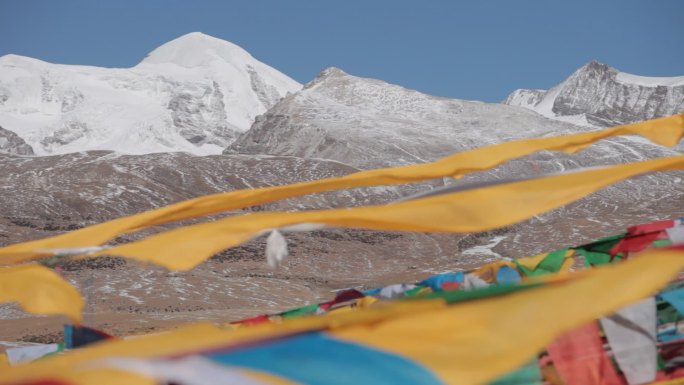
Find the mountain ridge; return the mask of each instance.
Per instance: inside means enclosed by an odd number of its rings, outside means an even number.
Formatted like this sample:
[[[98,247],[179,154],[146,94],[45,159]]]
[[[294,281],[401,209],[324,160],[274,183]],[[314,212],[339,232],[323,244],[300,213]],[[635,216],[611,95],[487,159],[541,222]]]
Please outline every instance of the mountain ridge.
[[[559,134],[586,131],[591,128],[545,118],[531,111],[502,104],[437,97],[375,79],[354,76],[334,67],[325,69],[299,91],[284,98],[273,108],[257,118],[254,125],[225,149],[224,154],[270,154],[333,159],[362,168],[369,168],[402,165],[433,160],[459,151],[507,140],[547,135],[552,132]]]

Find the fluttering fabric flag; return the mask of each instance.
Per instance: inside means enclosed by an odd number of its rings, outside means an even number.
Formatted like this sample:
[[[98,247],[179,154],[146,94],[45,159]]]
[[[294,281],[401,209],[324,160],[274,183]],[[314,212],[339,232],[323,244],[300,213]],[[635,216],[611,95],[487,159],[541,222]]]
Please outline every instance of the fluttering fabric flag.
[[[526,276],[533,276],[543,274],[555,273],[561,270],[565,262],[568,251],[568,248],[557,250],[546,254],[532,269],[524,264],[518,263],[519,268]]]
[[[464,290],[470,290],[474,289],[485,288],[489,286],[489,283],[479,277],[473,273],[465,274],[463,285]]]
[[[485,281],[489,283],[499,282],[497,276],[500,271],[506,271],[502,268],[509,267],[507,268],[515,269],[517,266],[513,261],[504,260],[500,261],[491,262],[477,268],[473,273]]]
[[[675,146],[684,135],[684,114],[615,127],[599,131],[552,137],[512,141],[458,153],[432,163],[365,171],[341,177],[287,185],[235,191],[204,196],[134,215],[113,220],[49,238],[12,245],[0,248],[0,264],[10,264],[60,253],[68,249],[93,247],[104,243],[121,234],[179,220],[199,217],[323,191],[379,185],[403,184],[444,177],[458,178],[468,173],[489,169],[512,159],[545,150],[575,153],[602,139],[622,135],[640,135],[660,145]]]
[[[680,288],[673,290],[664,292],[660,294],[661,297],[675,308],[682,317],[684,317],[684,288]]]
[[[669,220],[663,220],[630,226],[627,230],[627,235],[643,235],[651,233],[658,232],[674,227],[678,225],[679,220],[667,219]]]
[[[496,282],[500,284],[513,284],[517,283],[521,281],[521,277],[517,270],[512,268],[508,266],[503,266],[497,271],[496,278]]]
[[[90,327],[82,326],[76,326],[69,324],[64,324],[64,338],[65,348],[71,349],[80,347],[104,340],[115,338],[115,337],[104,332]]]
[[[258,380],[269,384],[284,383],[268,380],[274,378],[298,383],[302,377],[312,384],[336,384],[335,380],[356,370],[355,383],[371,383],[363,380],[384,375],[398,383],[479,385],[485,384],[526,364],[559,335],[613,312],[650,295],[667,284],[684,265],[684,248],[646,250],[641,256],[631,260],[542,281],[546,283],[475,300],[452,303],[458,292],[440,292],[441,297],[390,302],[380,306],[321,316],[291,319],[225,331],[210,325],[196,325],[157,335],[143,336],[135,339],[106,342],[72,351],[63,355],[0,371],[0,383],[24,383],[48,379],[76,384],[103,383],[151,384],[157,378],[152,374],[141,375],[106,365],[109,359],[162,359],[173,360],[199,356],[238,371],[257,372],[265,375]],[[346,355],[337,359],[338,347],[361,355]],[[304,366],[302,359],[309,359],[322,365]],[[364,360],[357,357],[373,357],[382,361]],[[410,366],[416,370],[402,370]]]
[[[615,360],[625,377],[629,385],[639,385],[653,382],[656,378],[657,366],[656,313],[656,299],[652,297],[619,310],[612,315],[601,318],[600,322],[609,344]]]
[[[584,257],[585,266],[597,266],[609,263],[615,258],[611,255],[610,250],[622,240],[626,234],[622,232],[622,234],[615,235],[602,238],[588,244],[573,248],[576,252]],[[618,255],[622,255],[619,252]]]
[[[0,268],[0,302],[17,302],[25,311],[36,314],[62,314],[68,316],[74,323],[80,323],[84,302],[77,290],[55,272],[47,267],[35,264],[29,264],[12,267]]]
[[[348,289],[337,293],[334,299],[330,301],[319,304],[319,308],[323,310],[328,310],[336,305],[356,299],[364,297],[364,294],[354,289]]]
[[[175,360],[139,360],[115,358],[106,361],[103,365],[148,376],[166,383],[188,385],[269,385],[269,383],[260,381],[237,369],[213,362],[208,358],[194,356]]]
[[[23,346],[22,347],[8,348],[5,352],[9,365],[17,365],[24,362],[29,362],[37,359],[63,350],[65,345],[57,343],[52,343],[50,344],[42,344]]]
[[[601,340],[597,323],[592,321],[561,336],[548,346],[547,351],[558,373],[567,385],[625,385],[624,381],[617,373],[603,348],[603,344]]]
[[[526,365],[497,379],[489,383],[488,385],[541,385],[544,383],[540,369],[536,359]]]
[[[433,276],[426,279],[420,282],[420,283],[429,287],[434,291],[442,290],[444,286],[449,284],[453,284],[457,285],[462,283],[464,279],[464,272],[456,272],[454,273],[445,273]]]
[[[647,172],[684,169],[684,156],[676,156],[552,176],[445,194],[380,206],[371,206],[343,209],[318,210],[298,212],[263,212],[226,218],[167,231],[141,240],[117,246],[93,255],[116,255],[161,265],[174,270],[185,270],[193,267],[222,250],[239,245],[270,229],[306,223],[313,223],[343,227],[358,227],[376,230],[430,232],[475,232],[488,230],[509,225],[574,201],[613,183]]]
[[[673,245],[677,245],[684,244],[684,225],[679,224],[681,225],[674,227],[666,229],[666,231]]]
[[[404,293],[416,287],[412,284],[393,284],[384,287],[374,296],[384,299],[393,299],[403,297]]]
[[[278,267],[288,255],[288,249],[286,240],[282,234],[278,230],[273,230],[267,239],[266,248],[266,259],[269,266],[274,267]]]

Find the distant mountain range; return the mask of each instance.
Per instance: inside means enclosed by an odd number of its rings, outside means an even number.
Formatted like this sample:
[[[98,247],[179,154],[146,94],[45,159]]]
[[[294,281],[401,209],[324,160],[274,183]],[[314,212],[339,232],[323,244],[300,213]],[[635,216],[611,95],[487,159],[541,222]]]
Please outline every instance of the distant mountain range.
[[[419,149],[439,155],[488,142],[537,135],[544,125],[551,125],[553,133],[563,126],[567,132],[580,129],[551,123],[499,105],[433,97],[376,80],[356,78],[334,68],[325,70],[303,89],[299,83],[256,59],[237,45],[200,33],[190,33],[160,46],[132,68],[122,69],[52,64],[35,59],[14,55],[0,56],[0,127],[16,134],[31,150],[14,139],[12,147],[0,140],[0,151],[21,154],[49,155],[94,150],[107,150],[130,154],[169,152],[186,152],[197,155],[219,154],[228,146],[227,152],[260,152],[263,146],[278,146],[268,151],[291,155],[342,158],[352,157],[359,162],[359,153],[380,147],[394,158],[393,164],[408,163],[433,158]],[[549,90],[515,90],[504,103],[532,110],[548,118],[582,126],[610,126],[674,114],[684,109],[684,77],[654,78],[631,75],[594,61],[581,68],[560,84]],[[289,119],[290,130],[301,120],[308,127],[297,127],[301,139],[283,130],[270,131],[268,127],[286,124],[278,119]],[[334,145],[337,140],[350,141],[344,149]],[[315,130],[319,121],[327,134]],[[339,121],[335,129],[327,124]],[[360,148],[353,141],[364,142]]]
[[[597,129],[589,124],[580,125],[565,121],[566,115],[554,120],[527,109],[505,105],[435,97],[373,79],[354,77],[336,68],[328,68],[300,91],[286,97],[264,114],[258,117],[250,130],[241,135],[225,150],[224,154],[263,154],[332,159],[361,168],[367,168],[400,165],[431,161],[456,152],[509,140],[551,135],[567,134]],[[598,164],[606,162],[600,158],[615,157],[637,159],[649,158],[649,151],[655,156],[673,152],[637,139],[621,138],[605,141],[598,146],[602,149],[591,155],[584,154],[571,158],[580,163],[589,158],[596,158]],[[558,163],[549,171],[560,171],[567,167]],[[625,146],[635,151],[625,151]]]

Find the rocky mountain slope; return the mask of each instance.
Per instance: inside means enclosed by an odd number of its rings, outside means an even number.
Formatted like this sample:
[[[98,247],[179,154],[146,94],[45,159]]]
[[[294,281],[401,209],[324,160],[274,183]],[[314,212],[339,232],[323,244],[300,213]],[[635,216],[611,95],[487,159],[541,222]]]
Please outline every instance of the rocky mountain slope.
[[[137,65],[131,68],[106,68],[52,64],[26,57],[11,55],[0,56],[0,125],[22,138],[40,155],[57,154],[93,150],[112,150],[131,154],[182,151],[200,155],[220,153],[240,133],[248,129],[256,116],[270,108],[281,98],[302,86],[285,75],[253,58],[249,53],[234,44],[199,33],[191,33],[167,43],[152,51]]]
[[[664,78],[647,77],[628,74],[596,61],[592,61],[579,69],[565,80],[549,90],[541,90],[519,89],[510,94],[504,103],[509,105],[527,108],[551,118],[604,127],[630,123],[671,115],[684,111],[684,76]]]
[[[33,155],[34,153],[32,147],[27,144],[24,140],[14,133],[1,127],[0,128],[0,153],[20,155]]]

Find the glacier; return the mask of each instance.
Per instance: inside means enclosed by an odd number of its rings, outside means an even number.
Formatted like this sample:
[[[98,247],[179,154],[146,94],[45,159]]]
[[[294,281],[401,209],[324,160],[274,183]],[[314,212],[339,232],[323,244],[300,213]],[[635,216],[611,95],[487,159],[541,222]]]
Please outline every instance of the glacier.
[[[92,150],[110,150],[131,154],[142,154],[164,152],[186,152],[196,155],[218,154],[240,134],[248,129],[257,115],[262,114],[285,96],[300,89],[300,84],[271,67],[253,58],[247,51],[232,43],[200,33],[189,33],[152,50],[139,64],[131,68],[107,68],[55,64],[17,55],[0,56],[0,126],[15,133],[28,144],[36,155],[61,154]]]

